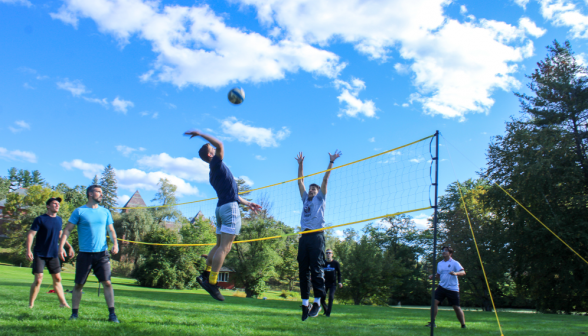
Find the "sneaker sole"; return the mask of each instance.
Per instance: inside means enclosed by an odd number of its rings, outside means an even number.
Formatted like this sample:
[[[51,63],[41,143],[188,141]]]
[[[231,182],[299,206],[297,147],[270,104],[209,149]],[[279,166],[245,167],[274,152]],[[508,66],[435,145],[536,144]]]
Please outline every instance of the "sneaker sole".
[[[209,294],[211,297],[219,301],[224,301],[225,299],[223,295],[219,293],[218,294],[219,297],[217,297],[215,291],[208,286],[212,286],[208,283],[207,283],[203,286],[202,286]]]

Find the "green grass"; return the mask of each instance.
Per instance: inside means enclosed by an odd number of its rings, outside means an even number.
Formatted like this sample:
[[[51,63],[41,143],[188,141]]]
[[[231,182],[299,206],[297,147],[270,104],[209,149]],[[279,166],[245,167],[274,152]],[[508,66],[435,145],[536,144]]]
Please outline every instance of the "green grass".
[[[108,313],[103,296],[97,297],[97,282],[92,275],[84,290],[78,321],[68,321],[71,310],[59,308],[56,294],[46,294],[51,288],[51,277],[46,273],[42,289],[32,310],[28,308],[28,291],[33,278],[29,269],[0,265],[0,335],[173,335],[310,335],[428,335],[429,331],[424,326],[429,319],[429,310],[421,308],[398,308],[367,306],[335,305],[331,318],[322,317],[310,318],[305,322],[300,321],[300,301],[279,300],[277,292],[265,294],[269,300],[263,300],[232,297],[232,291],[224,291],[226,302],[217,302],[201,290],[164,290],[138,287],[130,279],[114,278],[117,315],[122,323],[117,325],[106,322]],[[588,317],[560,315],[528,314],[501,312],[499,316],[505,335],[577,335],[588,333]],[[466,312],[468,329],[462,330],[452,311],[444,310],[439,313],[435,335],[500,335],[493,312]],[[63,275],[65,289],[73,288],[73,274],[66,271]],[[71,294],[65,295],[71,305]]]

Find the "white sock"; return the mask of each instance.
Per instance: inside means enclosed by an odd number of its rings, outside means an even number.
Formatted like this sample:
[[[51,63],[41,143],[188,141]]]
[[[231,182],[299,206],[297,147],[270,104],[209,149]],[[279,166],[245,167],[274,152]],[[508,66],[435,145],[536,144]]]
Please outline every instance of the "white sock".
[[[302,301],[302,305],[304,306],[308,306],[309,304],[309,299],[303,299]]]
[[[314,298],[314,303],[319,303],[320,305],[321,298],[320,297],[318,298]]]

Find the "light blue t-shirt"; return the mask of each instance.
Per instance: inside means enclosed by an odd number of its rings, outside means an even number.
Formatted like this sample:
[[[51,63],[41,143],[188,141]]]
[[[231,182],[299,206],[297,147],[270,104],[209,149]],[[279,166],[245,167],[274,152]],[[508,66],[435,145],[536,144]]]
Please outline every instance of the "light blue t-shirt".
[[[460,263],[455,260],[450,258],[447,262],[443,260],[439,262],[437,268],[437,272],[440,276],[439,286],[451,291],[459,291],[458,276],[449,274],[451,272],[458,272],[464,270]]]
[[[106,238],[108,225],[114,224],[110,211],[105,208],[100,206],[94,209],[85,205],[75,209],[69,219],[70,223],[77,225],[78,231],[79,248],[80,252],[101,252],[106,251],[108,247]]]
[[[325,224],[324,214],[325,210],[326,200],[326,196],[320,190],[310,201],[308,198],[308,193],[305,191],[302,198],[303,204],[303,211],[301,217],[301,227],[303,231],[307,229],[311,230],[324,228]]]

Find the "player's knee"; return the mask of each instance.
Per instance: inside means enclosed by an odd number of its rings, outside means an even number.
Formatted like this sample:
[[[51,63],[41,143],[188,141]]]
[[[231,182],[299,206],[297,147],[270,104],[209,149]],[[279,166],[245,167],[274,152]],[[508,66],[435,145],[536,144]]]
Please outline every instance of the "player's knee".
[[[55,274],[54,276],[53,274],[53,282],[56,284],[61,283],[61,279],[62,280],[59,274]]]
[[[74,289],[76,291],[81,292],[84,286],[83,284],[75,284]]]
[[[112,287],[111,281],[103,281],[102,283],[105,288],[109,287],[108,288]]]
[[[37,286],[41,286],[42,284],[43,277],[42,275],[40,276],[36,276],[34,281],[34,285]]]

